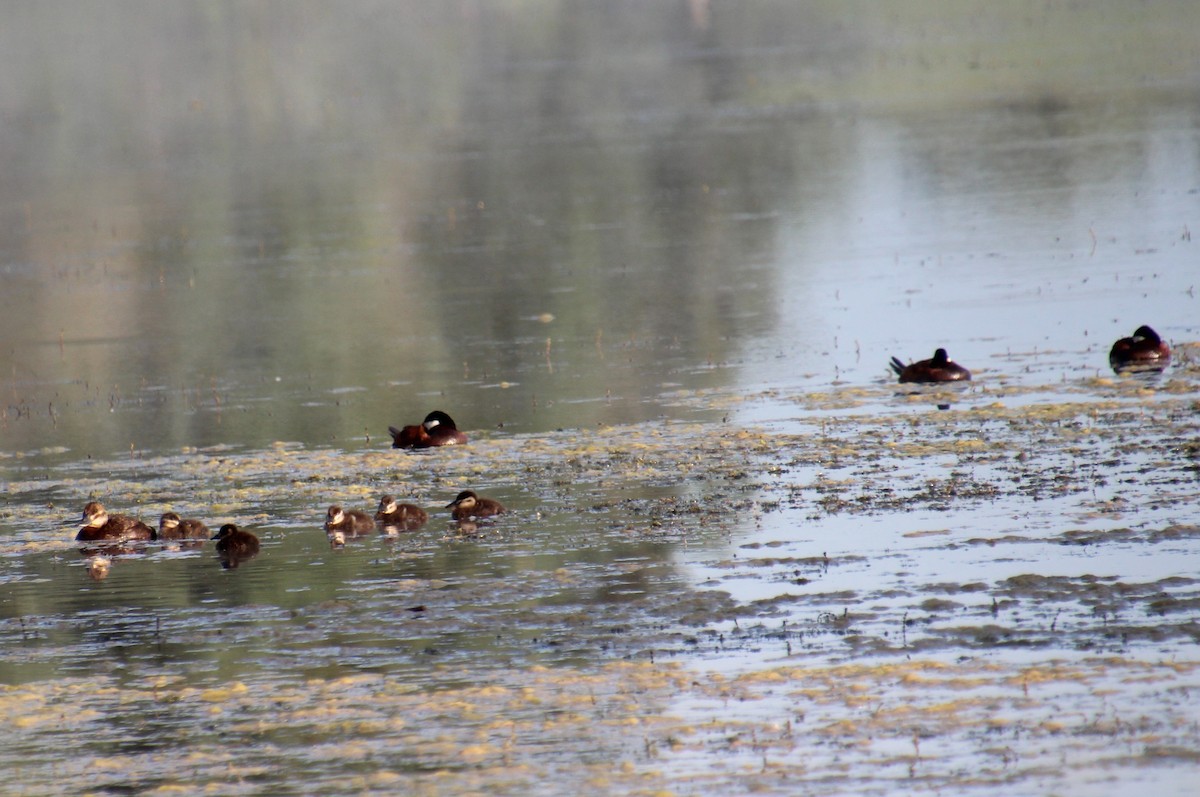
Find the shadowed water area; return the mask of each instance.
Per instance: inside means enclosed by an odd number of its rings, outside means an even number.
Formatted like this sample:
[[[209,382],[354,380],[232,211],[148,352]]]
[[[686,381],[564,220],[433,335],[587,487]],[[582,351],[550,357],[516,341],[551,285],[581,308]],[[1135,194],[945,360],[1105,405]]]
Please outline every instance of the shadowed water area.
[[[0,12],[0,475],[0,765],[5,793],[808,794],[1191,794],[1200,771],[1200,346],[1195,231],[1200,229],[1200,8],[1188,3],[1125,4],[715,3],[454,3],[5,5]],[[88,500],[155,525],[163,512],[249,529],[262,540],[257,557],[222,562],[212,541],[144,543],[96,552],[73,542]],[[420,530],[328,540],[321,525],[330,504],[372,513],[385,493],[429,510]],[[1109,346],[1148,323],[1173,347],[1163,373],[1117,374],[1108,365]],[[387,427],[418,423],[432,409],[449,411],[471,442],[417,452],[392,450]],[[973,375],[949,388],[898,385],[887,361],[927,359],[941,345]],[[486,522],[455,524],[445,505],[467,488],[503,502],[510,511]]]

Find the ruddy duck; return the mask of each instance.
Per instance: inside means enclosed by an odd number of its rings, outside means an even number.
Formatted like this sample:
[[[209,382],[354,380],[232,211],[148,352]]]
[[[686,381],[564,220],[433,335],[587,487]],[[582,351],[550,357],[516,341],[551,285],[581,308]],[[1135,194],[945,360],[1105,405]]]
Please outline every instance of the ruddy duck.
[[[202,540],[210,538],[210,531],[203,522],[191,519],[181,519],[176,512],[167,512],[162,515],[159,522],[158,535],[158,540]]]
[[[105,540],[156,540],[156,531],[138,519],[119,514],[109,515],[102,504],[92,501],[85,506],[82,517],[84,524],[77,534],[75,540],[89,542]]]
[[[400,429],[388,427],[393,440],[392,448],[411,448],[416,449],[440,446],[466,444],[468,437],[458,430],[454,421],[447,413],[440,411],[431,411],[420,425],[410,425]]]
[[[374,517],[381,526],[399,528],[411,531],[425,524],[429,517],[425,510],[411,503],[398,503],[392,495],[384,495],[380,501],[379,508]]]
[[[1129,371],[1162,371],[1170,364],[1170,348],[1151,327],[1143,325],[1136,330],[1131,337],[1122,338],[1115,342],[1110,351],[1109,360],[1111,366],[1115,372]]]
[[[475,518],[485,518],[503,513],[507,510],[502,504],[492,499],[477,496],[475,492],[468,490],[460,493],[446,508],[452,509],[452,517],[456,520],[465,520]]]
[[[892,358],[890,366],[901,383],[927,383],[964,381],[972,379],[969,370],[950,360],[945,348],[938,348],[931,359],[914,362],[906,365],[896,357]]]
[[[223,557],[237,558],[238,559],[251,557],[259,553],[260,547],[259,539],[252,533],[241,530],[234,524],[224,524],[212,539],[217,541],[216,550]]]
[[[340,506],[334,505],[329,507],[324,527],[327,534],[332,534],[339,531],[348,536],[354,536],[372,531],[376,525],[370,516],[363,512],[352,510],[346,511]]]

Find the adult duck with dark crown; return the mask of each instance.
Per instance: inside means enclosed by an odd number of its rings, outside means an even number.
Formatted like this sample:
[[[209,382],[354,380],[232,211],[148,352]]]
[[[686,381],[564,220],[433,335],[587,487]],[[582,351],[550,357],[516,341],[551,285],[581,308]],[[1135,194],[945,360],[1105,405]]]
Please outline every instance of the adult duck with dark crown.
[[[93,501],[88,503],[83,510],[82,518],[83,526],[76,535],[76,541],[92,542],[106,540],[155,540],[157,536],[155,530],[136,518],[118,514],[110,515],[101,503]]]
[[[399,429],[393,426],[388,427],[393,440],[392,448],[420,449],[441,446],[466,444],[468,437],[458,430],[454,421],[446,412],[435,410],[427,415],[421,425],[410,425]]]
[[[1109,357],[1110,365],[1115,372],[1130,371],[1163,371],[1170,363],[1171,355],[1169,346],[1150,326],[1142,325],[1131,336],[1119,339],[1112,346]]]
[[[890,367],[902,383],[933,383],[971,380],[971,371],[949,359],[946,349],[937,348],[932,358],[907,364],[895,357],[891,358]]]

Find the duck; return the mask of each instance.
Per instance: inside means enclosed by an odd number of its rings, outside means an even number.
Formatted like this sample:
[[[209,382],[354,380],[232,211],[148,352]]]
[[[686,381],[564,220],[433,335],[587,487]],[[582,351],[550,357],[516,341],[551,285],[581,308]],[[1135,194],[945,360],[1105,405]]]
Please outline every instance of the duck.
[[[259,553],[260,547],[259,539],[252,533],[240,529],[234,524],[224,524],[211,539],[217,541],[216,547],[217,553],[224,557],[235,559],[251,557]]]
[[[907,365],[894,356],[890,363],[890,367],[899,378],[899,383],[928,383],[962,381],[969,381],[971,377],[970,371],[949,359],[946,349],[937,348],[932,358],[911,363]]]
[[[399,503],[392,495],[383,495],[380,501],[379,508],[374,517],[375,521],[385,527],[397,527],[407,530],[413,530],[425,524],[429,517],[425,510],[411,503]]]
[[[1132,336],[1119,339],[1112,346],[1109,356],[1109,362],[1114,371],[1162,371],[1169,365],[1171,356],[1169,347],[1151,327],[1144,325],[1136,329]]]
[[[375,524],[371,517],[363,512],[352,510],[347,511],[338,505],[333,505],[328,508],[324,529],[330,536],[336,532],[342,532],[347,536],[354,536],[374,530]]]
[[[210,531],[203,522],[192,519],[182,519],[176,512],[167,512],[161,516],[157,533],[160,540],[201,540],[210,538]]]
[[[500,503],[492,499],[478,496],[474,491],[466,490],[459,493],[456,498],[445,507],[452,510],[452,517],[456,520],[468,520],[474,518],[486,518],[506,512],[506,508]]]
[[[155,530],[136,518],[118,514],[110,515],[101,503],[93,501],[85,505],[82,515],[83,526],[76,535],[76,541],[91,542],[105,540],[156,540],[157,536]]]
[[[446,412],[436,410],[429,413],[420,425],[410,425],[399,429],[389,425],[389,432],[393,439],[392,448],[417,449],[441,446],[466,444],[468,437],[458,429],[454,421]]]

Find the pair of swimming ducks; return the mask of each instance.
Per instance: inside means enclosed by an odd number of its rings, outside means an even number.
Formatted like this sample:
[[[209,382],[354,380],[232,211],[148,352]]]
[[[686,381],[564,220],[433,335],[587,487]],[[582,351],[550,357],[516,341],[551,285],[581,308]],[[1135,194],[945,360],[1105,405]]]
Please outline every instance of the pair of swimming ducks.
[[[381,498],[378,510],[373,517],[365,512],[344,509],[339,504],[329,507],[324,526],[325,532],[332,537],[339,534],[343,537],[365,534],[374,530],[377,524],[385,531],[389,529],[415,530],[427,522],[429,513],[414,504],[398,502],[393,496],[386,495]],[[472,490],[461,491],[445,508],[450,509],[452,518],[457,521],[475,520],[495,516],[508,511],[501,503],[493,499],[479,496]]]
[[[1170,362],[1170,347],[1151,327],[1143,325],[1136,330],[1132,336],[1119,339],[1111,348],[1109,357],[1110,365],[1116,372],[1137,371],[1163,371]],[[966,381],[972,379],[969,370],[950,360],[945,348],[938,348],[932,358],[907,364],[894,357],[889,364],[901,383],[932,383]]]
[[[240,529],[234,524],[224,524],[216,534],[210,537],[208,527],[201,521],[181,518],[177,513],[169,512],[162,514],[157,531],[137,518],[119,514],[109,514],[101,503],[93,501],[84,507],[82,519],[83,525],[76,536],[76,541],[87,542],[178,540],[215,540],[217,553],[224,555],[249,556],[257,553],[260,547],[258,538],[254,534]]]

